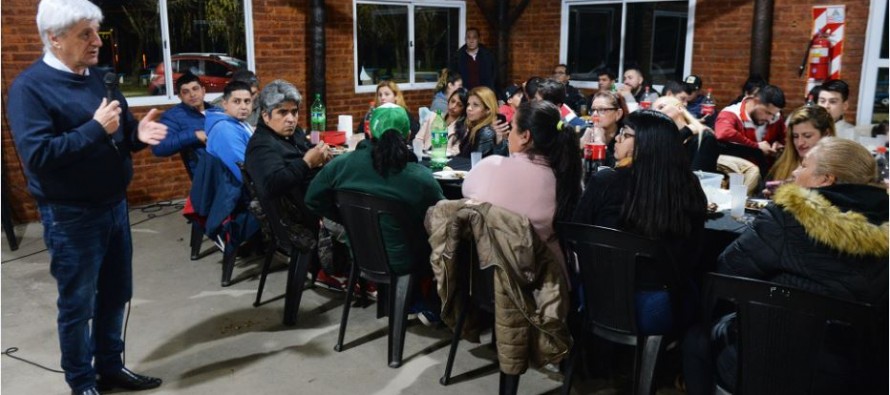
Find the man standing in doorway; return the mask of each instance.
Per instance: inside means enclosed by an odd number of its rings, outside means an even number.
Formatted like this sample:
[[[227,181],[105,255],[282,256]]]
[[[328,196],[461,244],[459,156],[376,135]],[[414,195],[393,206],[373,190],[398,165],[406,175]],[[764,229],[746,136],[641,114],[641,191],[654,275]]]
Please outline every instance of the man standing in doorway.
[[[8,112],[12,132],[28,181],[29,191],[36,199],[44,229],[44,238],[50,257],[50,271],[57,283],[57,324],[61,353],[61,367],[73,394],[94,395],[105,389],[143,390],[158,387],[162,379],[136,374],[125,367],[121,355],[124,350],[123,329],[125,307],[132,297],[132,245],[126,191],[133,176],[132,153],[159,143],[166,135],[166,126],[153,120],[160,114],[153,108],[140,122],[130,113],[126,100],[119,90],[104,84],[104,73],[96,67],[102,41],[99,35],[99,25],[103,18],[102,10],[88,0],[41,0],[38,6],[36,21],[44,47],[44,55],[16,77],[9,91]]]
[[[459,71],[459,73],[463,78],[463,87],[469,90],[477,86],[486,86],[496,93],[497,71],[497,66],[495,58],[492,52],[480,43],[479,29],[475,28],[469,28],[466,32],[465,39],[467,43],[458,50],[452,62],[451,68]]]

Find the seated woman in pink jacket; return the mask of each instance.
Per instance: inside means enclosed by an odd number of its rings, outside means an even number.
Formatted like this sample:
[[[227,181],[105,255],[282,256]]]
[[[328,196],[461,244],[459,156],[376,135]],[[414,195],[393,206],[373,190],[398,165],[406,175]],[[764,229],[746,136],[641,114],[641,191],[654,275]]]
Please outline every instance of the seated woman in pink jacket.
[[[480,201],[487,202],[528,218],[538,235],[561,261],[565,262],[554,228],[555,221],[570,219],[581,193],[581,155],[577,136],[571,128],[562,124],[559,108],[547,101],[526,102],[519,106],[512,121],[508,137],[509,157],[494,155],[484,158],[468,174],[462,186],[463,196]]]

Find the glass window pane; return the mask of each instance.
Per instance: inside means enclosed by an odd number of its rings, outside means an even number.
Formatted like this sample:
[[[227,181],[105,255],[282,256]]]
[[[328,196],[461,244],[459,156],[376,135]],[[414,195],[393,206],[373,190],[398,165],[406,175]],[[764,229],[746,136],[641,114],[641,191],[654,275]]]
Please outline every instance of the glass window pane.
[[[603,67],[608,67],[615,73],[619,71],[621,28],[621,4],[609,4],[605,5],[585,5],[569,7],[567,64],[573,81],[597,81],[596,70]]]
[[[888,78],[888,68],[878,68],[877,85],[875,89],[875,94],[873,110],[872,123],[874,124],[879,123],[888,119],[888,92],[888,83],[890,83],[890,78]]]
[[[415,10],[415,82],[437,82],[438,71],[448,66],[449,61],[460,46],[458,37],[460,10],[456,8],[427,7],[417,6]]]
[[[625,65],[634,64],[641,67],[649,84],[662,84],[669,80],[681,81],[683,77],[688,9],[688,2],[656,2],[654,3],[632,3],[627,5],[627,30],[625,34]]]
[[[103,44],[100,53],[98,66],[117,73],[120,77],[120,89],[127,98],[162,93],[163,76],[160,89],[151,82],[157,79],[158,65],[163,63],[163,56],[161,46],[160,15],[157,1],[106,2],[100,4],[104,16],[100,34]]]
[[[167,6],[170,35],[172,61],[179,62],[179,67],[174,67],[173,81],[188,69],[199,76],[204,84],[207,92],[222,92],[235,70],[246,68],[246,51],[243,6],[243,0],[204,0],[202,1],[168,1]]]
[[[358,4],[356,6],[358,68],[357,85],[374,85],[383,80],[392,80],[396,82],[408,82],[409,74],[408,41],[408,7],[400,5]]]

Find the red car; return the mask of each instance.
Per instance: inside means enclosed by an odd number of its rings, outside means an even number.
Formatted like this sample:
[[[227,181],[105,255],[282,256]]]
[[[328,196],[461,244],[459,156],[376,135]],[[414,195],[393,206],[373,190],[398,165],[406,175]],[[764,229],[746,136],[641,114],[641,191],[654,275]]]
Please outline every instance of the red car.
[[[222,92],[236,70],[247,69],[247,62],[221,53],[181,53],[172,56],[173,79],[174,83],[185,71],[189,70],[199,77],[207,92]],[[153,95],[160,95],[165,93],[165,87],[164,64],[160,62],[150,76],[149,93]]]

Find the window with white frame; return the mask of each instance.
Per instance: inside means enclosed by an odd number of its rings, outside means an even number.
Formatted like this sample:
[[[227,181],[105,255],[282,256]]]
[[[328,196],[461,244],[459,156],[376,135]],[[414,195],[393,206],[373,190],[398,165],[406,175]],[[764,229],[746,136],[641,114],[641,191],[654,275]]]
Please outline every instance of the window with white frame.
[[[562,0],[562,27],[560,45],[560,61],[568,65],[575,86],[590,88],[596,88],[597,75],[600,69],[607,68],[620,77],[626,65],[634,65],[641,68],[648,83],[660,85],[669,80],[681,81],[690,72],[693,29],[694,0],[661,1],[631,0]]]
[[[149,0],[144,1],[95,1],[105,14],[100,33],[103,43],[98,66],[119,75],[119,86],[131,106],[173,103],[177,97],[173,85],[176,79],[188,70],[202,79],[208,93],[222,92],[235,70],[253,67],[252,15],[251,0]]]
[[[356,92],[373,92],[380,81],[389,80],[397,82],[402,90],[434,88],[439,71],[447,66],[463,42],[465,26],[465,1],[421,1],[373,1],[355,0],[354,5],[354,75]]]
[[[888,120],[888,89],[890,62],[888,58],[888,39],[887,35],[888,23],[888,5],[886,0],[872,0],[866,40],[866,48],[863,61],[857,118],[857,124],[862,125],[875,124]]]

